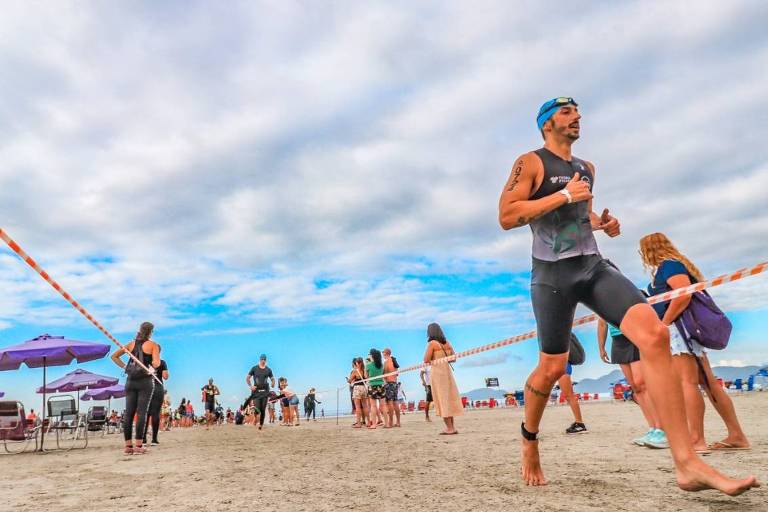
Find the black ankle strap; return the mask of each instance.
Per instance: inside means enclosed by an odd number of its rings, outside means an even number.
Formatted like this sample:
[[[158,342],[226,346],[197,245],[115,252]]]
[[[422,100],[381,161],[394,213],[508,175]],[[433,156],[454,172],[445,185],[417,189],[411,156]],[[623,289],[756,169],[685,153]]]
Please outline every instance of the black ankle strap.
[[[523,421],[521,424],[521,433],[524,439],[528,441],[536,441],[538,432],[534,433],[529,432],[525,427],[525,423]]]

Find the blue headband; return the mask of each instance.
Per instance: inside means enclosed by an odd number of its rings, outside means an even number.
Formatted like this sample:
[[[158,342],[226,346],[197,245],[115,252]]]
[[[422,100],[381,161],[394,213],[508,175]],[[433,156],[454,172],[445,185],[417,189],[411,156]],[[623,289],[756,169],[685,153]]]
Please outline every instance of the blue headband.
[[[579,106],[572,97],[557,97],[545,102],[540,108],[537,117],[537,122],[538,128],[541,132],[544,123],[548,120],[558,111],[560,107],[568,105]]]

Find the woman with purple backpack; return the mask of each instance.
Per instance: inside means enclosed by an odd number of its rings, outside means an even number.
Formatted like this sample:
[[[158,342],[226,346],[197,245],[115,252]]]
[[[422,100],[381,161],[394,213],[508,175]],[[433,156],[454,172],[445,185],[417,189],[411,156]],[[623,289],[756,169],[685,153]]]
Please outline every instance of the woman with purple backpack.
[[[653,305],[663,323],[669,326],[673,364],[681,379],[689,428],[695,450],[701,454],[712,451],[749,450],[750,444],[741,428],[731,399],[722,387],[718,385],[707,356],[707,349],[703,346],[704,336],[699,340],[686,329],[694,313],[692,300],[709,302],[711,308],[721,315],[709,296],[693,298],[691,294]],[[644,266],[651,271],[652,280],[648,287],[649,295],[658,295],[677,288],[683,288],[704,279],[698,268],[674,246],[663,233],[653,233],[640,239],[640,253]],[[704,436],[704,415],[705,405],[699,387],[704,388],[712,404],[726,425],[728,434],[723,440],[707,445]],[[730,322],[722,315],[719,320],[726,323],[724,339],[718,341],[724,346],[730,331]],[[703,319],[711,323],[719,321],[716,316]]]

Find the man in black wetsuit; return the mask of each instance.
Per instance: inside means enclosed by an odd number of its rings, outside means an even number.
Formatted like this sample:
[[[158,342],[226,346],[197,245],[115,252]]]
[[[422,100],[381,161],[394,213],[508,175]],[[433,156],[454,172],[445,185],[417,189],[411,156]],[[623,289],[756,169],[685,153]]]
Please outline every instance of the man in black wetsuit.
[[[544,410],[554,384],[564,372],[568,358],[569,338],[576,307],[580,302],[621,330],[639,349],[647,372],[647,385],[669,440],[679,487],[691,491],[713,488],[734,496],[758,485],[754,477],[738,480],[728,478],[708,466],[695,454],[688,431],[680,382],[672,366],[668,329],[658,318],[636,287],[599,253],[593,232],[600,229],[612,238],[620,234],[620,223],[605,210],[599,216],[592,212],[592,189],[596,170],[591,163],[572,156],[571,146],[580,136],[580,114],[574,98],[560,97],[545,102],[539,110],[536,123],[544,139],[544,147],[523,155],[516,160],[500,198],[499,222],[505,230],[530,224],[533,235],[531,294],[540,345],[539,362],[525,384],[525,419],[521,426],[522,476],[527,485],[543,485],[547,483],[540,464],[537,435]]]
[[[202,388],[204,394],[206,423],[206,431],[215,423],[216,396],[220,395],[220,390],[214,383],[213,379],[210,378],[207,385]]]
[[[271,369],[266,365],[267,359],[266,354],[261,354],[258,365],[252,367],[246,377],[246,382],[251,390],[251,395],[248,400],[253,399],[255,406],[258,410],[260,415],[259,431],[262,429],[267,410],[267,406],[270,390],[270,381],[272,387],[275,387],[276,383]]]

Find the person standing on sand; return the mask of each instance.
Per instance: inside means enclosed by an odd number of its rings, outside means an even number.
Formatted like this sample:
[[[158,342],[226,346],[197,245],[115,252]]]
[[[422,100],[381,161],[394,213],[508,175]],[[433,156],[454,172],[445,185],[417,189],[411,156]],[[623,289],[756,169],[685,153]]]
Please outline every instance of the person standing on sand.
[[[316,395],[315,388],[310,388],[309,392],[305,398],[306,418],[307,422],[312,417],[313,421],[316,421],[316,405],[323,403],[317,400]]]
[[[385,414],[388,420],[387,423],[390,428],[395,427],[400,427],[400,410],[398,402],[399,387],[398,384],[398,375],[384,376],[385,408]],[[385,348],[382,352],[384,360],[384,375],[394,372],[400,367],[396,360],[392,355],[391,349]]]
[[[352,390],[353,410],[356,420],[352,428],[361,428],[367,424],[367,413],[368,409],[367,404],[368,399],[367,390],[364,380],[365,370],[363,358],[358,357],[352,360],[352,370],[347,380]]]
[[[374,429],[383,422],[386,428],[386,414],[382,420],[382,411],[384,407],[380,402],[385,399],[384,386],[384,380],[380,377],[384,372],[384,368],[381,352],[374,348],[369,351],[368,361],[365,366],[365,377],[369,379],[368,384],[369,414],[369,429]]]
[[[572,373],[572,365],[567,362],[565,374],[561,376],[558,382],[561,392],[565,399],[569,404],[574,416],[574,421],[571,426],[565,430],[566,434],[576,434],[587,433],[588,431],[583,421],[579,401],[574,392],[573,387],[573,382],[571,377]]]
[[[633,440],[635,445],[661,449],[669,447],[666,435],[663,430],[648,392],[643,374],[639,350],[614,326],[609,324],[602,319],[598,319],[597,332],[598,345],[601,359],[607,364],[619,364],[622,372],[632,390],[634,400],[640,408],[647,422],[649,429],[644,435]],[[605,348],[606,337],[609,332],[612,340],[610,359]]]
[[[123,430],[125,443],[124,454],[129,455],[140,455],[148,453],[143,444],[147,418],[155,387],[154,372],[160,365],[159,345],[150,339],[154,328],[151,322],[143,322],[140,327],[133,341],[115,351],[111,357],[114,363],[126,370],[127,376],[125,390],[126,409],[123,419]],[[144,372],[132,359],[133,364],[129,367],[119,358],[126,353],[130,353],[141,361],[145,367],[154,370],[152,374]],[[134,416],[136,417],[135,441],[132,440]]]
[[[426,404],[425,409],[425,420],[428,422],[432,422],[429,415],[429,411],[432,401],[433,403],[433,397],[430,382],[430,378],[431,366],[426,366],[420,370],[420,377],[422,384],[424,387],[426,396],[425,399]]]
[[[547,485],[539,456],[537,433],[552,387],[564,372],[568,356],[569,338],[576,308],[581,302],[607,321],[619,327],[622,333],[639,348],[646,373],[649,390],[668,438],[675,466],[678,486],[683,490],[696,491],[713,488],[730,495],[737,495],[759,485],[754,475],[740,480],[729,478],[714,470],[696,455],[687,427],[682,389],[674,368],[670,351],[669,331],[633,284],[600,255],[593,231],[601,230],[611,237],[620,235],[620,224],[606,209],[598,216],[592,209],[592,188],[595,177],[595,165],[572,155],[572,144],[579,138],[581,117],[576,101],[569,97],[558,97],[545,102],[540,108],[536,120],[539,131],[544,139],[544,147],[524,154],[516,160],[499,200],[499,223],[504,230],[530,225],[533,233],[531,296],[540,348],[539,362],[525,384],[525,418],[521,425],[521,475],[526,485]]]
[[[435,405],[436,414],[442,418],[445,424],[445,430],[439,435],[453,435],[458,434],[454,422],[454,417],[463,415],[464,411],[450,362],[441,362],[431,365],[430,383]],[[440,326],[436,323],[430,323],[427,329],[427,337],[428,343],[423,361],[430,364],[435,360],[451,356],[455,354],[453,347],[446,338]]]
[[[169,378],[169,373],[167,363],[161,358],[160,365],[156,370],[156,377],[160,380],[161,384],[156,384],[149,410],[149,414],[151,421],[148,418],[143,436],[143,444],[147,445],[147,432],[151,422],[152,432],[152,445],[159,445],[158,434],[162,426],[160,426],[163,406],[166,394],[163,382]],[[158,351],[161,352],[161,346],[158,344]]]
[[[742,429],[730,397],[716,382],[705,349],[691,336],[687,343],[675,322],[689,306],[693,296],[687,295],[653,306],[663,324],[668,326],[671,340],[671,352],[674,366],[682,383],[685,406],[692,443],[697,453],[707,453],[713,450],[750,450],[750,444]],[[640,253],[644,266],[651,271],[653,280],[649,286],[649,294],[655,295],[703,281],[704,277],[692,261],[682,254],[663,233],[653,233],[640,239]],[[704,416],[705,406],[700,387],[704,389],[711,403],[727,428],[727,438],[707,446],[704,436]]]

